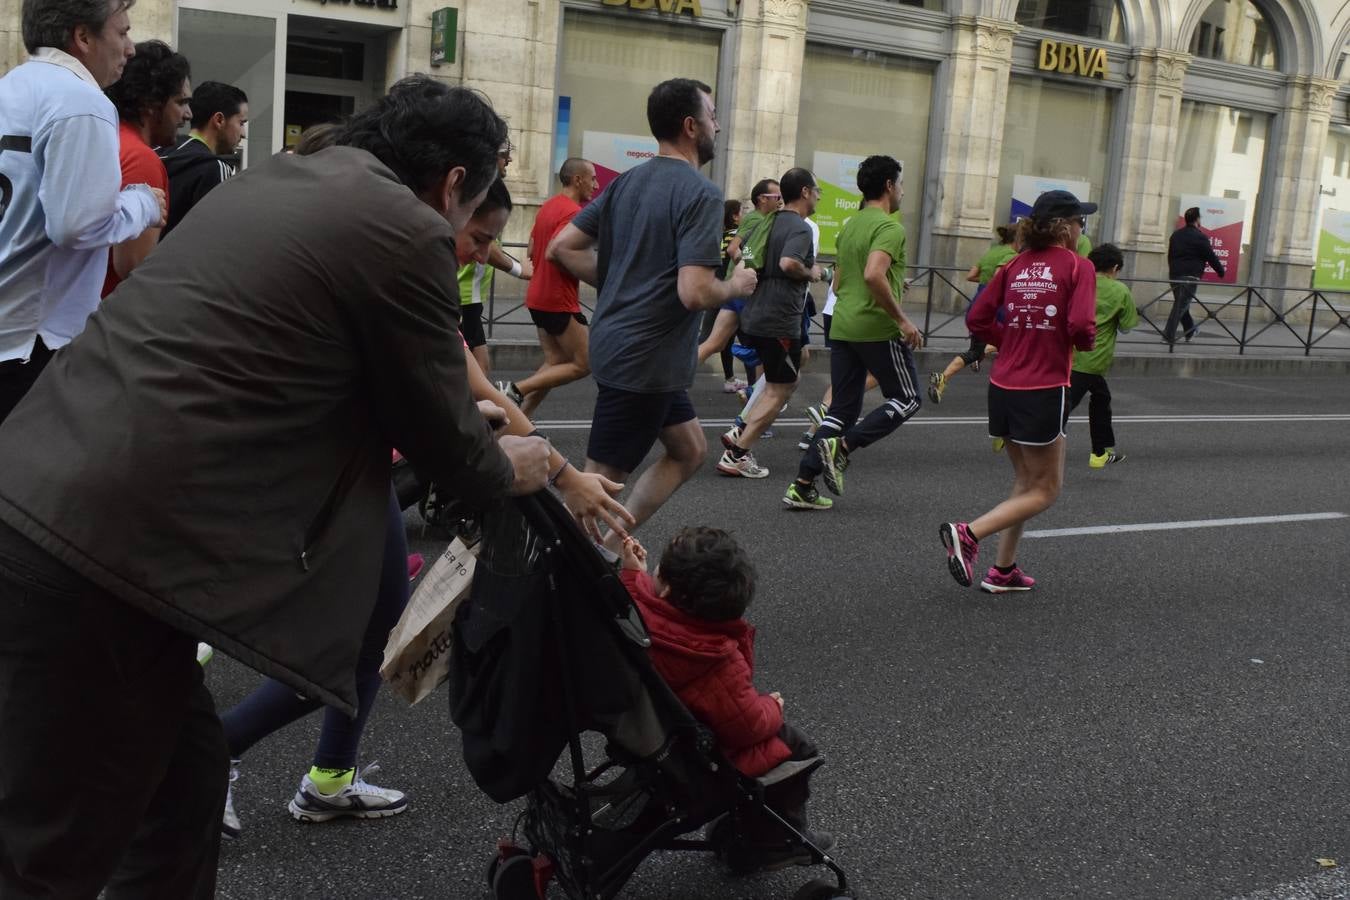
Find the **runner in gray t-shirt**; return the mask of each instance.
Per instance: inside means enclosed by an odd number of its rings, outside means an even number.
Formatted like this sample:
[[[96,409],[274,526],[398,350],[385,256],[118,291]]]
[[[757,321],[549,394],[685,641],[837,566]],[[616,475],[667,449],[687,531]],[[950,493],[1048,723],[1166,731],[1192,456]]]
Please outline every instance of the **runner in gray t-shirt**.
[[[598,298],[591,328],[590,363],[598,389],[587,453],[586,470],[624,482],[659,439],[664,453],[640,476],[626,504],[640,525],[701,466],[708,447],[687,393],[695,372],[699,314],[754,291],[758,276],[741,265],[726,282],[719,279],[722,196],[696,169],[712,160],[718,127],[710,86],[688,79],[673,79],[655,86],[648,99],[647,116],[660,155],[617,178],[549,243],[548,258],[597,289]],[[605,543],[616,551],[623,535],[611,532]]]
[[[773,421],[797,388],[802,351],[802,320],[807,284],[820,281],[823,273],[815,260],[812,234],[804,219],[815,212],[820,193],[811,171],[793,167],[780,181],[785,208],[776,214],[765,248],[765,259],[759,284],[740,314],[740,328],[744,340],[757,351],[764,371],[764,393],[755,400],[743,427],[733,427],[721,437],[725,448],[716,468],[720,474],[758,479],[768,476],[769,471],[758,464],[750,450]]]

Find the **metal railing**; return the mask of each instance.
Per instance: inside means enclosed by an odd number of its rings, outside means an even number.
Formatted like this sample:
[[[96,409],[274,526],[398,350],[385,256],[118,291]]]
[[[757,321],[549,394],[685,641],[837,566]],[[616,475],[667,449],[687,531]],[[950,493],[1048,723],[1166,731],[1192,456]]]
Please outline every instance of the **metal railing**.
[[[1191,344],[1210,349],[1235,348],[1240,355],[1252,350],[1295,352],[1350,352],[1350,293],[1241,284],[1227,285],[1201,282],[1190,308],[1197,327],[1203,329]],[[950,339],[963,343],[967,338],[965,315],[977,287],[965,279],[968,268],[936,266],[913,266],[908,269],[908,286],[902,306],[913,321],[921,321],[926,341]],[[1118,345],[1157,345],[1160,352],[1165,324],[1173,306],[1172,283],[1161,279],[1123,278],[1119,280],[1130,288],[1140,315],[1140,326],[1119,338]],[[533,337],[533,325],[524,308],[524,283],[505,300],[498,300],[498,277],[493,278],[486,303],[484,322],[488,338],[492,339],[497,326],[530,326],[521,336]],[[594,310],[593,294],[582,285],[582,305],[588,315]],[[505,242],[502,246],[514,255],[524,252],[526,244]],[[823,307],[824,288],[818,286],[813,293],[817,308]],[[812,318],[812,336],[823,335],[819,316]],[[1175,352],[1178,343],[1165,346],[1168,353]]]

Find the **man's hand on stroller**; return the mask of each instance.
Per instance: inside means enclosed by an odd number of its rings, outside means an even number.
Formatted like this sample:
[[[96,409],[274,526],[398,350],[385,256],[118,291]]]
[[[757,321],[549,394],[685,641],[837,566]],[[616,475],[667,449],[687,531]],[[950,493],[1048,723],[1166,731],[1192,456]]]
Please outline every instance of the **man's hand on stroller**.
[[[522,496],[534,493],[546,487],[549,473],[548,468],[550,445],[542,438],[505,435],[498,439],[499,446],[511,462],[515,477],[509,493],[514,496]]]
[[[585,531],[597,542],[602,539],[600,527],[602,522],[617,534],[627,536],[627,528],[636,524],[635,517],[614,498],[623,490],[624,485],[612,481],[597,473],[587,473],[569,466],[556,478],[555,483],[565,504]]]
[[[636,571],[647,572],[647,551],[635,537],[629,536],[623,540],[621,547],[621,563],[623,569]]]

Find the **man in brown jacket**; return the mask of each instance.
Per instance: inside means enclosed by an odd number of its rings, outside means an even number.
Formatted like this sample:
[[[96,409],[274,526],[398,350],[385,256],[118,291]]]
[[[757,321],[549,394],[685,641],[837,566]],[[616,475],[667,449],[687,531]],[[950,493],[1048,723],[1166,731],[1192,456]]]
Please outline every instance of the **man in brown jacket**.
[[[507,141],[504,123],[477,94],[414,76],[344,125],[336,147],[310,157],[277,156],[219,187],[101,307],[78,340],[58,354],[0,432],[0,896],[89,897],[187,898],[212,896],[228,761],[221,729],[194,655],[201,639],[305,694],[352,712],[354,661],[376,592],[393,445],[429,477],[475,502],[541,489],[547,478],[547,444],[539,438],[494,438],[468,390],[453,287],[454,239],[496,175],[496,151]]]

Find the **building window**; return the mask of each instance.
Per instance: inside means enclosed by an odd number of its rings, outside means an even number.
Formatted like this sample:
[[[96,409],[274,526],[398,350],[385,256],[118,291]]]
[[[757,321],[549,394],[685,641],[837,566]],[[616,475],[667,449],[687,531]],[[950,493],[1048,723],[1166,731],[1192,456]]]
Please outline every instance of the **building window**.
[[[1278,55],[1273,27],[1258,5],[1252,0],[1213,0],[1203,14],[1191,41],[1190,52],[1195,56],[1271,70],[1279,69]]]
[[[640,20],[568,10],[565,14],[560,56],[555,169],[566,156],[583,156],[595,163],[602,184],[654,154],[656,145],[646,119],[646,100],[653,86],[667,79],[681,77],[697,79],[715,88],[718,80],[721,31],[648,19]],[[730,119],[730,105],[725,98],[717,98],[720,118],[725,122]]]
[[[845,49],[809,44],[804,55],[795,156],[799,165],[812,169],[827,193],[828,203],[835,187],[848,194],[856,194],[856,162],[870,155],[888,154],[901,162],[905,189],[900,215],[910,234],[910,259],[915,258],[926,161],[928,129],[933,87],[933,66],[928,63],[868,50]],[[732,191],[748,191],[750,185],[731,185]],[[822,231],[823,252],[832,252]],[[754,173],[758,176],[775,176],[779,173]]]
[[[1123,18],[1118,0],[1020,0],[1015,17],[1018,24],[1028,27],[1060,32],[1119,43],[1125,43]]]
[[[1185,198],[1195,198],[1186,205],[1204,205],[1200,198],[1228,199],[1226,207],[1235,221],[1241,221],[1241,253],[1236,278],[1238,282],[1247,282],[1251,265],[1251,244],[1272,117],[1267,114],[1236,110],[1226,106],[1183,100],[1176,167],[1172,180],[1174,195],[1166,212],[1165,225],[1172,226]],[[1211,214],[1203,224],[1208,228],[1217,222]],[[1240,200],[1240,208],[1231,202]]]
[[[1060,180],[1067,184],[1086,184],[1085,193],[1080,199],[1095,202],[1104,200],[1112,124],[1117,92],[1104,87],[1073,84],[1025,76],[1015,76],[1010,80],[995,213],[995,223],[1012,219],[1014,191],[1017,176]],[[1025,204],[1034,201],[1035,197],[1019,197]],[[1100,234],[1090,234],[1094,242],[1100,242]],[[1096,222],[1089,222],[1089,233],[1096,227]]]
[[[923,8],[927,10],[940,11],[944,10],[944,0],[895,0],[899,5]]]

